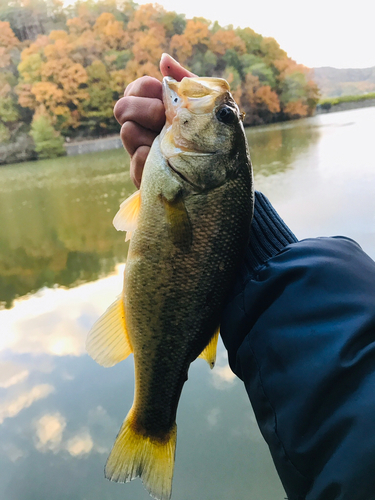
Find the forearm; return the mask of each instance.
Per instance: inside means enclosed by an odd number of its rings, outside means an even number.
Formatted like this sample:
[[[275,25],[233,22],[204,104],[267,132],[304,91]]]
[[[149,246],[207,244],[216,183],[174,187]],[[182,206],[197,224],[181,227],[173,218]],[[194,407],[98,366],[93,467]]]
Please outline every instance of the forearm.
[[[223,316],[221,333],[229,354],[230,364],[233,370],[244,382],[262,433],[268,444],[276,467],[290,500],[369,500],[375,497],[375,393],[373,389],[375,385],[375,263],[351,240],[342,237],[309,239],[298,242],[285,225],[279,229],[280,220],[267,205],[262,216],[262,199],[258,196],[253,235],[241,274]]]

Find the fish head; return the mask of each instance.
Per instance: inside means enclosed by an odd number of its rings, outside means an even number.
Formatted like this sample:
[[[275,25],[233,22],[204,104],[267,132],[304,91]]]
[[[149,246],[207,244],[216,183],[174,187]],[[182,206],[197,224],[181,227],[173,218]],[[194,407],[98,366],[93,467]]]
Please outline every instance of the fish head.
[[[179,82],[166,76],[163,80],[163,98],[166,114],[166,122],[160,137],[160,143],[161,151],[170,168],[195,190],[209,190],[224,184],[227,180],[236,176],[242,163],[250,164],[246,138],[242,122],[243,116],[231,94],[229,85],[226,80],[219,78],[184,78]]]

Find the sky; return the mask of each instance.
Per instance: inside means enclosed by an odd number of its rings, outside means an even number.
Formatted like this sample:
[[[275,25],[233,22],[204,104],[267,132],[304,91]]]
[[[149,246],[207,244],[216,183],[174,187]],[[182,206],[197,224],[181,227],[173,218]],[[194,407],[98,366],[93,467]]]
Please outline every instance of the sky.
[[[375,33],[372,0],[356,0],[352,2],[344,2],[336,0],[257,0],[214,0],[158,0],[166,9],[185,14],[187,18],[202,16],[212,21],[217,20],[222,27],[231,24],[235,27],[249,27],[261,35],[275,38],[282,48],[294,60],[309,67],[331,66],[338,68],[363,68],[375,66]],[[150,3],[150,0],[138,0],[137,4]]]

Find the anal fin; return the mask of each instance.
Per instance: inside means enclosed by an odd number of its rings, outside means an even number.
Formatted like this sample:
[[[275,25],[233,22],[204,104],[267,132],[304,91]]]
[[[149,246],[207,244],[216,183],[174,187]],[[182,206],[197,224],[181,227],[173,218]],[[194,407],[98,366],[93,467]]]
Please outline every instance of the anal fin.
[[[101,317],[95,323],[89,333],[86,342],[86,348],[89,355],[97,362],[101,365],[106,367],[110,367],[125,359],[132,352],[132,348],[126,328],[124,304],[122,296],[112,303]]]
[[[212,370],[213,366],[214,367],[216,359],[217,346],[220,328],[218,328],[208,344],[199,356],[199,358],[202,358],[206,360]]]

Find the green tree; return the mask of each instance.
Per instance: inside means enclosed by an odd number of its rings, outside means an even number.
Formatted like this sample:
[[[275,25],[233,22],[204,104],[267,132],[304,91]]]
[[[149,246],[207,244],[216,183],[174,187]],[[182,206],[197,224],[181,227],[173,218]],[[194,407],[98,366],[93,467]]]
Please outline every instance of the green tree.
[[[47,117],[43,115],[37,116],[35,114],[32,122],[30,134],[34,141],[37,154],[39,159],[48,158],[52,158],[65,155],[65,150],[63,146],[64,140],[62,136],[55,130]]]

